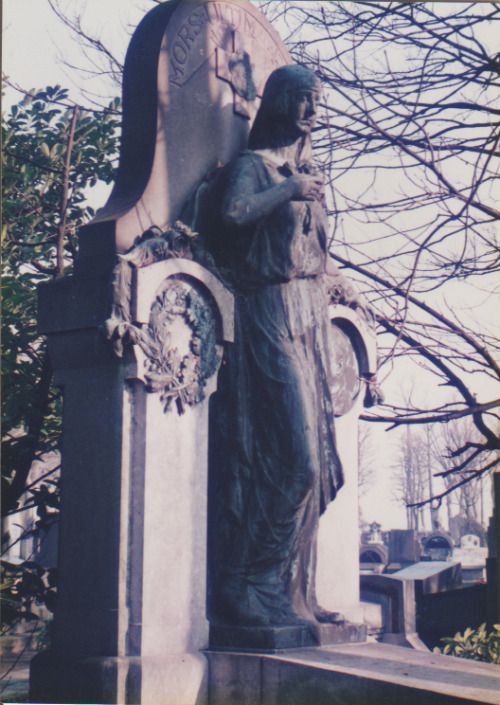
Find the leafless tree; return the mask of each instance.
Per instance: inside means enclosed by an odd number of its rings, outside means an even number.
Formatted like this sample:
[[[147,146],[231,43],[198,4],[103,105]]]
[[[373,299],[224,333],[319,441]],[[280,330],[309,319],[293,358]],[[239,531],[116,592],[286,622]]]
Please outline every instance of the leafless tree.
[[[394,469],[393,476],[392,494],[396,501],[406,507],[407,528],[420,531],[430,527],[426,523],[423,503],[432,495],[430,481],[430,472],[428,446],[428,439],[425,429],[418,429],[408,425],[401,434],[397,464]]]
[[[471,481],[459,487],[446,497],[447,502],[448,522],[454,512],[468,520],[475,520],[485,528],[485,489],[483,477],[475,477],[476,466],[473,462],[463,473],[464,477],[472,475]],[[479,433],[477,429],[469,418],[463,418],[448,424],[442,428],[441,433],[435,440],[433,448],[433,453],[437,463],[441,466],[441,471],[436,474],[444,473],[444,483],[447,488],[454,484],[453,476],[447,474],[449,468],[458,462],[456,458],[450,457],[454,448],[459,447],[471,439],[479,440]]]
[[[80,59],[74,64],[62,48],[59,52],[59,59],[68,69],[68,75],[74,77],[82,94],[89,103],[99,106],[106,106],[111,99],[120,96],[127,38],[131,36],[135,28],[127,23],[123,26],[116,20],[114,27],[115,42],[108,37],[104,37],[102,27],[97,32],[94,24],[88,21],[88,7],[86,1],[74,4],[71,8],[60,0],[46,0],[60,24],[79,49]],[[161,4],[162,0],[137,0],[137,9],[145,13],[157,4]]]
[[[381,332],[381,379],[403,358],[414,360],[422,370],[422,385],[450,388],[450,396],[425,406],[418,400],[406,405],[389,399],[383,408],[363,418],[393,426],[435,423],[445,424],[460,417],[471,417],[478,436],[464,438],[450,450],[446,476],[454,478],[438,497],[489,471],[497,464],[500,441],[497,433],[500,369],[497,360],[499,345],[490,322],[478,308],[492,295],[499,257],[497,230],[500,213],[495,204],[495,174],[499,153],[499,110],[495,105],[500,79],[500,64],[495,43],[500,19],[500,3],[316,2],[274,2],[263,5],[267,13],[288,32],[287,42],[294,58],[317,72],[325,85],[324,114],[316,134],[320,161],[329,178],[331,215],[335,225],[331,256],[354,277],[375,308]],[[480,399],[474,381],[480,376],[492,379],[487,391]],[[471,310],[457,310],[452,303],[466,290]],[[417,505],[431,498],[413,498]]]
[[[372,433],[369,425],[365,423],[359,424],[358,439],[358,464],[359,468],[358,483],[360,497],[363,497],[370,489],[374,481],[376,467],[375,466],[375,448]]]

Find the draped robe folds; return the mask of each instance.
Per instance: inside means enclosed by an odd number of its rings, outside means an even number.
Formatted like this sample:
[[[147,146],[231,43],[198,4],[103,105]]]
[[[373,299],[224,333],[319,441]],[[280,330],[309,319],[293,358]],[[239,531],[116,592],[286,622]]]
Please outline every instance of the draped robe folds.
[[[295,200],[286,203],[252,225],[238,226],[221,223],[214,258],[235,292],[236,310],[235,342],[228,350],[219,377],[214,441],[214,468],[211,517],[212,551],[210,601],[211,620],[240,626],[301,624],[313,622],[317,607],[314,588],[316,534],[320,516],[343,483],[342,470],[335,444],[334,413],[331,396],[333,356],[329,318],[323,281],[326,259],[326,214],[320,202]],[[249,194],[264,191],[296,172],[288,164],[280,166],[263,152],[244,152],[226,172],[223,206],[243,190]]]

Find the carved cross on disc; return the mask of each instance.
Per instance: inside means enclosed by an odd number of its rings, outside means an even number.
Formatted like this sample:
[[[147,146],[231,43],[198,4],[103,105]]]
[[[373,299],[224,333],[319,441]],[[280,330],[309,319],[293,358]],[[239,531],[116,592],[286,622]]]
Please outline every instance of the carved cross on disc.
[[[233,104],[235,113],[247,119],[251,119],[255,110],[255,99],[258,95],[261,99],[264,86],[263,73],[260,69],[259,62],[255,61],[246,50],[244,38],[236,31],[232,31],[232,51],[227,51],[220,47],[216,47],[216,73],[217,77],[229,83],[233,90]]]

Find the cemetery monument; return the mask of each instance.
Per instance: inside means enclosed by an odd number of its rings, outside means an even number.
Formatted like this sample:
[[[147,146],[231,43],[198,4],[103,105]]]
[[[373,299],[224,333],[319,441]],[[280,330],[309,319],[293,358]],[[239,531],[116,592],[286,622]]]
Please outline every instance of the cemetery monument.
[[[327,256],[329,228],[324,209],[323,178],[313,167],[311,142],[321,87],[314,73],[293,64],[284,45],[262,15],[247,0],[167,0],[147,15],[133,36],[125,65],[122,149],[117,180],[108,203],[80,234],[80,253],[74,276],[41,287],[39,327],[47,336],[57,379],[64,391],[62,495],[59,596],[51,650],[32,663],[32,697],[47,702],[206,703],[210,687],[205,649],[215,652],[264,652],[324,644],[365,641],[366,629],[360,622],[357,511],[357,418],[364,403],[377,401],[369,382],[375,370],[375,346],[369,311]]]

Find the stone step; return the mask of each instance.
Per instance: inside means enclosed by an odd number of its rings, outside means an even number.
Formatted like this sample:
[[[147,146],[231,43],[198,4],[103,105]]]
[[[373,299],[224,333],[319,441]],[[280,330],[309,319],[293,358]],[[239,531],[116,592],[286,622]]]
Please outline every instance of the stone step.
[[[211,702],[221,705],[277,705],[282,702],[291,705],[325,705],[329,704],[356,705],[367,703],[371,705],[464,705],[468,703],[500,704],[500,667],[494,665],[377,643],[364,643],[292,650],[276,654],[245,654],[209,652]]]

